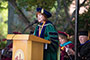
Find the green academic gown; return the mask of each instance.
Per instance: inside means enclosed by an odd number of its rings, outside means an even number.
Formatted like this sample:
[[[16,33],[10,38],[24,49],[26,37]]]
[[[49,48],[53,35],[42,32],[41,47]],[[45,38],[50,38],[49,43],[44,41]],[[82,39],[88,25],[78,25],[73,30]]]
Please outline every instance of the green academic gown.
[[[51,41],[51,43],[49,44],[44,44],[44,59],[42,60],[57,60],[57,53],[59,45],[58,34],[55,28],[51,22],[49,21],[45,21],[47,22],[43,25],[43,24],[44,23],[40,23],[36,28],[34,32],[34,36],[35,34],[37,36],[45,39]],[[39,32],[39,30],[41,29],[41,34],[39,35],[40,30]],[[42,24],[43,26],[42,28]]]

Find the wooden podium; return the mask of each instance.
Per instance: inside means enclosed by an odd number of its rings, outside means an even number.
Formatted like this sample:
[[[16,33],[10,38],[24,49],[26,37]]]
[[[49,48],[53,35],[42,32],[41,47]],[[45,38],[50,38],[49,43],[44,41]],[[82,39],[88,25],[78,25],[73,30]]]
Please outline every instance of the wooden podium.
[[[25,34],[8,34],[7,37],[8,40],[13,40],[13,51],[11,52],[13,52],[12,56],[12,60],[43,60],[43,48],[44,50],[43,46],[44,48],[44,43],[48,43],[49,45],[50,41],[37,37],[33,35]]]

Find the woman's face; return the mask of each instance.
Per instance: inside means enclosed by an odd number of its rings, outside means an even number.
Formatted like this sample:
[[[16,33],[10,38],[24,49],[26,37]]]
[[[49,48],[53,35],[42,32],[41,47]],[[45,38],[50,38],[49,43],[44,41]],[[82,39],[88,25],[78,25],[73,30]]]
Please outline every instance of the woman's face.
[[[60,44],[63,44],[67,41],[65,39],[59,36],[59,40]]]
[[[38,22],[43,22],[45,19],[44,14],[43,16],[40,12],[37,16]]]

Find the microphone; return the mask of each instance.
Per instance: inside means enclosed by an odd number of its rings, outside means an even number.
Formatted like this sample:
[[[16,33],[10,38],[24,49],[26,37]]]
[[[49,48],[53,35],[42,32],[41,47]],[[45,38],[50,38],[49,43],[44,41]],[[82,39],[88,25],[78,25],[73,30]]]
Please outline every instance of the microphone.
[[[35,20],[25,28],[22,33],[24,33],[26,30],[27,29],[34,24],[38,23],[38,20]]]

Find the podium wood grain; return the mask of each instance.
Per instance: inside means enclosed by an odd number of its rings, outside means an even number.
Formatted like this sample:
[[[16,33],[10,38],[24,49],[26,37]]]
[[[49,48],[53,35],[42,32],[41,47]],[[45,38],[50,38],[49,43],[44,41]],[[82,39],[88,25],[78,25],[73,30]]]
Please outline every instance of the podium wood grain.
[[[13,56],[12,60],[15,60],[15,55],[17,50],[19,50],[19,49],[23,51],[24,55],[24,60],[43,60],[43,51],[44,43],[46,43],[50,44],[50,41],[37,37],[33,35],[23,34],[15,34],[17,35],[13,34],[8,34],[7,37],[7,39],[12,40],[13,40]]]

